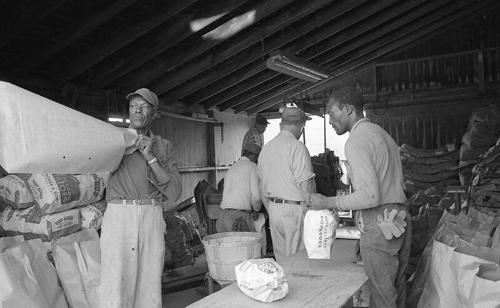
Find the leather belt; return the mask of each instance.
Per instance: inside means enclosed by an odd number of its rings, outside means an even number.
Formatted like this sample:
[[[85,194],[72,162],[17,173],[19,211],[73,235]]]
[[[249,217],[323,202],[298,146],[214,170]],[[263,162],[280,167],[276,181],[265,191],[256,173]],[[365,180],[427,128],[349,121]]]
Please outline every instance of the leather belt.
[[[158,204],[157,203],[155,199],[136,199],[130,200],[113,200],[109,203],[117,204],[128,205],[150,205],[154,206]]]
[[[269,200],[275,203],[283,203],[300,205],[304,202],[299,201],[295,201],[282,199],[273,197],[269,197]]]
[[[251,211],[249,210],[238,209],[228,208],[223,208],[223,210],[238,211],[244,212],[248,214],[251,214]]]

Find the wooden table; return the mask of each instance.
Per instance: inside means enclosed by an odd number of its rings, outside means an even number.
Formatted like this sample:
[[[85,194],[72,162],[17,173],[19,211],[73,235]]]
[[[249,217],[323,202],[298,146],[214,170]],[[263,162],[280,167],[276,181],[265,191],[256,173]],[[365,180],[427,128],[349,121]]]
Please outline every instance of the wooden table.
[[[305,250],[278,262],[284,269],[290,292],[283,299],[270,303],[263,303],[252,299],[240,291],[236,282],[188,306],[189,308],[212,307],[246,307],[250,308],[267,307],[309,307],[313,308],[324,307],[341,307],[352,297],[355,292],[361,288],[368,278],[365,274],[362,266],[351,263],[354,254],[356,240],[341,240],[337,239],[334,245],[333,258],[329,260],[318,260],[308,259]]]

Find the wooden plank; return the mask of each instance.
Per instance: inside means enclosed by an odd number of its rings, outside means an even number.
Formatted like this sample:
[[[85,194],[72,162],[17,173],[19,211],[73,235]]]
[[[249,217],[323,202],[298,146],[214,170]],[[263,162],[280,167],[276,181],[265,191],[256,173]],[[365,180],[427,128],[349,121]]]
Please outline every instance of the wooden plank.
[[[311,87],[307,88],[300,92],[305,92],[311,89],[321,90],[326,88],[342,75],[352,70],[357,69],[364,65],[373,61],[388,53],[420,39],[426,39],[432,34],[451,23],[456,22],[465,17],[482,8],[492,2],[483,2],[480,4],[472,5],[467,1],[457,1],[451,5],[459,11],[451,14],[452,10],[439,10],[423,18],[419,19],[410,26],[404,27],[388,36],[384,40],[380,40],[350,54],[350,58],[340,65],[333,66],[331,70],[332,77]],[[290,87],[261,104],[247,110],[251,114],[264,110],[279,103],[293,95],[298,91],[300,85]],[[459,9],[465,4],[469,4],[465,9]]]
[[[252,31],[231,41],[231,45],[220,49],[211,54],[211,57],[207,57],[184,67],[182,71],[174,74],[168,73],[156,80],[150,87],[155,89],[157,93],[164,93],[172,89],[187,80],[209,69],[215,65],[247,49],[254,44],[261,42],[265,38],[273,34],[278,30],[283,29],[300,19],[316,11],[332,1],[326,0],[320,0],[311,2],[301,2],[280,13],[276,16],[268,23],[261,26],[258,31]],[[175,92],[168,95],[178,98],[185,96],[184,94]],[[275,41],[280,41],[284,44],[281,34],[275,35]],[[189,89],[199,89],[199,84],[191,86],[191,81]],[[318,19],[312,18],[317,26],[319,26]],[[322,15],[327,15],[321,9]],[[336,8],[342,8],[338,5],[335,5]],[[259,47],[262,51],[262,47],[259,43]],[[193,90],[188,90],[187,94]],[[181,90],[185,93],[187,90]]]
[[[399,22],[393,22],[389,24],[392,29],[397,29],[401,25],[441,6],[448,0],[441,1],[429,2],[425,5],[411,11],[410,10],[421,4],[421,1],[410,1],[397,6],[392,6],[370,16],[366,14],[361,15],[362,21],[348,28],[349,31],[339,31],[343,28],[334,25],[332,31],[332,35],[310,48],[303,42],[309,40],[300,40],[289,48],[297,53],[301,51],[300,56],[305,59],[318,63],[322,63],[315,58],[326,51],[338,48],[344,48],[349,40],[375,28],[380,25],[409,10],[411,13],[399,18]],[[240,86],[244,89],[251,89],[262,83],[264,88],[272,79],[274,83],[277,83],[276,73],[267,72],[268,80],[262,75],[258,78],[254,78],[245,82]],[[241,95],[241,94],[223,103],[220,107],[223,110],[241,105],[249,100],[256,101],[255,95]],[[369,41],[366,36],[372,36],[377,37],[382,35],[384,32],[379,29],[375,32],[371,32],[367,35],[363,36],[363,39],[356,40],[354,43],[365,43]],[[352,20],[350,15],[345,18],[346,20],[356,22],[355,18]],[[287,82],[290,78],[281,77],[282,82]],[[253,92],[263,92],[259,89],[254,89]],[[312,41],[319,41],[315,37]],[[380,9],[384,8],[381,5]]]
[[[176,49],[166,53],[161,54],[150,61],[142,67],[135,70],[124,78],[116,82],[125,86],[142,84],[148,84],[157,78],[194,58],[224,42],[226,40],[202,40],[198,39],[196,40],[190,41]],[[271,1],[265,1],[259,2],[255,8],[258,13],[254,23],[256,24],[276,11],[293,2],[293,0],[275,0]],[[250,27],[244,30],[252,29]]]
[[[52,42],[47,44],[47,46],[35,48],[31,56],[27,56],[26,59],[31,59],[30,61],[31,66],[35,66],[43,63],[50,58],[57,54],[76,41],[86,35],[117,14],[137,1],[138,0],[117,0],[110,5],[104,8],[101,7],[88,16],[87,16],[82,20],[78,22],[76,28],[67,29],[57,36],[53,41],[58,42],[56,45]]]
[[[134,47],[122,51],[117,55],[117,59],[127,59],[126,61],[120,60],[109,63],[97,68],[96,71],[100,72],[94,83],[108,86],[121,77],[152,59],[171,48],[177,44],[187,39],[197,40],[201,36],[215,29],[234,17],[235,12],[232,12],[239,6],[245,3],[245,0],[238,0],[226,2],[226,6],[219,6],[220,12],[230,12],[218,18],[203,28],[194,33],[189,26],[190,22],[195,18],[195,12],[188,13],[174,21],[169,23],[138,41],[133,43]],[[135,88],[139,86],[143,86],[148,83],[139,79],[134,79],[123,86],[123,82],[118,82],[121,87]],[[181,55],[185,53],[185,49],[181,51],[177,50]]]
[[[245,51],[234,56],[234,52],[227,53],[223,50],[219,53],[215,53],[214,57],[210,59],[215,63],[219,63],[221,59],[231,57],[222,67],[218,67],[194,78],[187,84],[180,87],[177,92],[171,93],[167,93],[161,97],[171,100],[182,97],[193,92],[198,91],[191,97],[186,98],[186,104],[193,105],[199,103],[225,90],[244,79],[249,78],[265,69],[265,67],[262,63],[262,55],[270,52],[290,43],[298,38],[302,35],[306,35],[311,38],[306,40],[310,45],[327,37],[338,31],[351,25],[359,18],[354,15],[353,20],[343,19],[345,23],[335,21],[335,24],[322,29],[322,26],[328,24],[337,18],[363,4],[366,0],[357,0],[355,1],[349,1],[335,2],[330,6],[315,13],[307,18],[312,22],[305,22],[299,25],[294,25],[293,31],[284,31],[270,36],[261,44],[255,44],[248,47]],[[386,6],[389,2],[394,4],[394,0],[387,0],[383,2],[375,4],[369,3],[365,13]],[[214,98],[202,104],[210,107],[215,105],[219,102],[224,102]],[[243,71],[238,70],[255,61],[262,66],[253,66],[249,69]],[[258,41],[260,32],[251,34]],[[214,84],[209,88],[200,89],[210,84]],[[225,76],[224,80],[218,80]],[[251,44],[253,40],[247,43]]]
[[[156,13],[145,19],[141,19],[134,23],[129,25],[124,29],[119,31],[113,38],[103,38],[100,42],[96,42],[90,51],[73,58],[64,65],[60,66],[64,69],[58,76],[59,81],[63,82],[68,80],[82,72],[136,39],[144,35],[149,31],[153,29],[191,5],[198,0],[192,0],[186,1],[178,0],[173,3],[169,1],[162,1],[152,4],[155,6],[151,11]]]
[[[284,269],[286,279],[289,286],[289,292],[283,299],[270,303],[263,303],[252,299],[239,290],[238,285],[234,283],[207,297],[187,307],[192,308],[212,307],[227,308],[232,307],[247,308],[271,307],[297,308],[308,307],[312,308],[319,307],[342,307],[368,279],[364,272],[363,267],[352,263],[351,260],[354,254],[356,241],[336,239],[333,250],[333,258],[329,260],[318,260],[308,259],[305,250],[278,262]]]

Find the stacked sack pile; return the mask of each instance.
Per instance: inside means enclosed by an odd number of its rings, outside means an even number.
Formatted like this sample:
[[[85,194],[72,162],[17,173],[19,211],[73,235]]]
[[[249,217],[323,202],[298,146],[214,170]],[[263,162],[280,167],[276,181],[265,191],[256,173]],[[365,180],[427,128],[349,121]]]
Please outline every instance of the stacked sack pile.
[[[489,210],[500,210],[500,139],[498,139],[496,145],[492,147],[485,153],[480,156],[477,165],[474,166],[473,171],[474,180],[473,180],[470,191],[471,199],[472,203],[477,207],[483,208]]]
[[[471,184],[472,176],[472,166],[470,163],[475,163],[479,156],[488,150],[492,146],[493,146],[498,138],[500,138],[500,108],[493,105],[473,111],[467,127],[467,129],[462,139],[462,144],[460,150],[460,160],[461,164],[469,164],[470,166],[459,171],[461,184],[467,186]]]
[[[100,244],[98,232],[107,203],[103,200],[106,183],[110,174],[83,174],[79,175],[61,174],[11,174],[0,178],[0,204],[2,211],[0,215],[0,265],[0,276],[5,280],[1,282],[4,287],[0,293],[0,306],[5,307],[29,307],[58,308],[69,307],[86,308],[99,308],[98,288],[100,281]]]
[[[402,161],[403,172],[406,186],[406,190],[408,194],[412,195],[422,190],[425,190],[431,187],[444,187],[452,185],[459,185],[459,153],[457,147],[451,143],[436,149],[421,149],[413,147],[407,144],[403,144],[400,148],[400,152]]]
[[[63,236],[77,232],[82,228],[88,228],[99,229],[106,206],[104,198],[105,185],[109,177],[109,174],[87,174],[77,175],[55,174],[10,174],[0,179],[0,204],[2,211],[0,218],[0,230],[3,236],[16,235],[23,235],[25,239],[39,238],[43,241],[51,241]]]

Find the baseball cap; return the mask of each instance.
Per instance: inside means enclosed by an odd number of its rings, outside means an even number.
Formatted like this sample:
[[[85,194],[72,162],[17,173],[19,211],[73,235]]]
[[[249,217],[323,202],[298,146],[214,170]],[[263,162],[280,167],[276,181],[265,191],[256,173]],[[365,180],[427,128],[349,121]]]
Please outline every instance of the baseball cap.
[[[306,121],[311,120],[311,118],[307,116],[306,115],[303,110],[297,107],[285,107],[282,112],[281,115],[282,122],[285,124],[295,124],[302,123]]]
[[[126,100],[128,101],[134,96],[140,96],[145,100],[152,105],[157,108],[159,107],[159,101],[157,95],[153,92],[146,88],[141,88],[139,89],[138,89],[134,92],[130,93],[126,96]]]
[[[269,123],[265,117],[261,115],[257,115],[256,119],[256,123],[259,124],[268,125]]]

